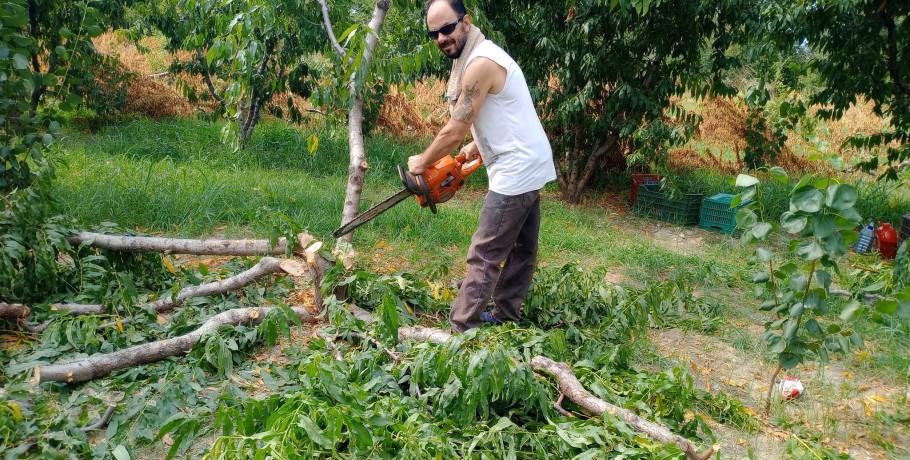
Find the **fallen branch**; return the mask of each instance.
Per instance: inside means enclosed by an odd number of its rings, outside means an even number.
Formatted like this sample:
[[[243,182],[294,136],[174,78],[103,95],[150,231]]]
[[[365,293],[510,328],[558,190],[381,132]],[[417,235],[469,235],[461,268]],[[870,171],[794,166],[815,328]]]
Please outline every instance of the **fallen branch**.
[[[84,432],[87,432],[101,429],[107,426],[117,406],[111,405],[107,409],[100,419],[96,422],[80,429]]]
[[[255,265],[249,269],[234,276],[215,282],[203,284],[196,286],[190,286],[180,290],[176,296],[166,295],[155,301],[139,305],[140,308],[147,308],[159,313],[171,310],[183,304],[185,300],[191,298],[218,295],[240,289],[262,278],[273,274],[286,272],[292,274],[297,273],[300,269],[300,262],[288,259],[280,259],[269,257],[264,257]],[[116,326],[118,322],[111,322],[100,325],[100,328]],[[120,325],[131,322],[131,318],[121,318]]]
[[[637,431],[646,434],[650,437],[661,442],[675,444],[680,447],[688,460],[705,460],[713,455],[717,449],[716,445],[711,447],[702,453],[698,453],[696,446],[684,437],[675,434],[665,427],[656,423],[644,419],[626,409],[611,404],[589,393],[578,380],[569,366],[564,363],[554,361],[546,357],[537,355],[531,361],[532,369],[552,375],[557,381],[561,392],[580,407],[594,415],[601,415],[606,412],[625,421]]]
[[[398,331],[399,339],[400,341],[407,340],[426,341],[441,344],[445,343],[452,338],[452,333],[435,328],[428,328],[415,326],[413,327],[400,327]]]
[[[554,407],[558,406],[557,411],[572,415],[560,406],[564,395],[579,406],[594,415],[601,415],[605,412],[622,419],[637,431],[645,434],[658,441],[677,445],[682,449],[688,460],[705,460],[713,455],[717,450],[717,446],[713,446],[702,453],[698,453],[696,446],[684,437],[674,434],[665,426],[646,420],[627,410],[608,403],[594,396],[585,389],[568,366],[564,363],[554,361],[546,357],[538,355],[532,358],[530,365],[536,371],[542,371],[555,377],[559,386],[561,394]],[[442,344],[453,338],[451,333],[440,329],[420,327],[399,327],[399,340],[408,340],[427,341]]]
[[[847,297],[852,297],[853,293],[849,291],[845,290],[835,289],[829,290],[829,294],[842,296]],[[863,298],[867,301],[874,301],[879,300],[885,298],[881,295],[877,294],[865,294]]]
[[[29,309],[25,305],[19,304],[11,304],[0,302],[0,318],[14,318],[14,319],[27,317],[29,313]]]
[[[31,382],[38,383],[55,381],[70,383],[83,382],[102,377],[112,372],[161,360],[173,356],[185,354],[204,336],[222,326],[245,324],[255,325],[261,322],[270,312],[279,307],[252,307],[228,310],[211,317],[196,330],[185,335],[136,346],[110,353],[94,355],[84,359],[68,363],[36,367]],[[303,322],[314,323],[318,315],[306,308],[291,308]]]
[[[285,255],[288,242],[286,238],[282,238],[273,246],[266,240],[184,239],[112,235],[90,232],[80,232],[68,238],[69,243],[74,246],[86,243],[93,247],[126,252],[156,252],[172,254],[252,256],[257,255]],[[305,247],[315,239],[306,233],[302,233],[298,236],[300,247]]]

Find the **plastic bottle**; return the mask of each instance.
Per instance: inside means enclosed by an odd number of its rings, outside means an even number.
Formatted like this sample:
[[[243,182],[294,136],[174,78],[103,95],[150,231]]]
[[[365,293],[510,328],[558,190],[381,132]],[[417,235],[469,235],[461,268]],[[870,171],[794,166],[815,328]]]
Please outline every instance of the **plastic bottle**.
[[[869,223],[866,227],[861,230],[860,233],[859,240],[854,245],[854,249],[858,254],[863,254],[869,251],[872,246],[875,239],[875,231],[873,223]]]
[[[878,230],[876,232],[878,239],[878,243],[879,251],[884,259],[894,259],[896,255],[897,245],[897,231],[888,223],[882,223]]]

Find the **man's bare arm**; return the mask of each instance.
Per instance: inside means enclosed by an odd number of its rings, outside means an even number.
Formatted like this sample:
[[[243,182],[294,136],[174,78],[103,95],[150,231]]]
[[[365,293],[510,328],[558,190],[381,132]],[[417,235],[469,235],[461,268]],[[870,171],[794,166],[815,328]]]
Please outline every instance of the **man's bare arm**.
[[[430,165],[444,156],[459,148],[481,108],[489,91],[498,75],[498,71],[503,69],[487,58],[478,58],[472,62],[465,72],[461,94],[456,104],[449,122],[438,133],[429,147],[421,154],[410,157],[408,161],[409,170],[414,174],[420,174]]]

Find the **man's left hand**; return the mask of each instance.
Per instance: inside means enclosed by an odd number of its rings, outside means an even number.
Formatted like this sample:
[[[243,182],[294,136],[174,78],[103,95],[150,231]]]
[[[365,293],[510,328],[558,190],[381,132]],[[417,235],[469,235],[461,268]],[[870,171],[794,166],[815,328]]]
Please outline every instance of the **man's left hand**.
[[[426,171],[427,167],[421,155],[416,155],[408,157],[408,168],[410,173],[415,176],[423,173]]]

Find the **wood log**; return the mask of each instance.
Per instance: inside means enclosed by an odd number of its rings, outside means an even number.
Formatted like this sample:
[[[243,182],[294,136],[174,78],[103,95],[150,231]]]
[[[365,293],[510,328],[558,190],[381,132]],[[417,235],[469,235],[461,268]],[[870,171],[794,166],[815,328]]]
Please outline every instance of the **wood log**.
[[[594,415],[601,415],[606,412],[624,421],[637,431],[645,434],[658,441],[679,446],[689,460],[705,460],[713,455],[717,449],[716,445],[709,448],[704,453],[699,453],[696,446],[686,438],[673,433],[666,427],[644,419],[626,409],[611,404],[593,395],[585,389],[567,364],[538,355],[531,359],[531,368],[551,375],[556,379],[561,392],[581,408]]]
[[[398,331],[399,341],[408,340],[427,341],[440,344],[443,344],[452,338],[452,333],[436,328],[430,328],[415,326],[411,327],[400,327]]]
[[[220,313],[210,318],[197,329],[190,333],[180,336],[145,344],[138,345],[111,353],[97,354],[87,358],[69,363],[39,366],[34,369],[33,383],[52,382],[50,381],[72,383],[87,381],[102,377],[112,372],[161,360],[173,356],[185,354],[206,334],[226,325],[250,324],[254,325],[260,323],[264,317],[278,307],[252,307],[233,309]],[[293,310],[303,322],[314,323],[319,315],[305,308],[293,308]]]
[[[11,304],[0,302],[0,318],[11,318],[15,319],[24,318],[28,316],[29,312],[29,308],[24,305],[20,304]]]
[[[149,308],[158,313],[169,311],[183,304],[185,300],[190,298],[217,295],[240,289],[259,279],[272,274],[289,272],[285,267],[293,267],[299,263],[289,259],[281,259],[269,257],[263,257],[258,263],[249,269],[234,276],[215,282],[186,287],[178,292],[177,296],[163,295],[158,300],[139,305],[140,308]],[[116,326],[116,322],[101,324],[101,328]],[[120,325],[131,322],[131,318],[121,318]]]
[[[288,242],[286,238],[279,239],[276,245],[272,246],[268,240],[258,239],[231,240],[221,239],[185,239],[113,235],[82,231],[68,238],[69,243],[74,246],[88,242],[92,247],[127,252],[156,252],[172,254],[243,256],[266,255],[285,255]],[[302,233],[298,236],[300,247],[304,247],[315,239],[306,233]]]

